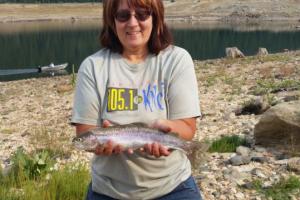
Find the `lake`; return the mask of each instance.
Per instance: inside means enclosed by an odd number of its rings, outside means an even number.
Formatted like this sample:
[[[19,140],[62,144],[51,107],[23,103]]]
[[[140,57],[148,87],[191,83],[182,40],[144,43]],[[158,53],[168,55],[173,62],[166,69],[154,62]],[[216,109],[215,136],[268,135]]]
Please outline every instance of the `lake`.
[[[36,67],[41,66],[48,65],[52,62],[58,64],[68,62],[69,64],[67,71],[71,73],[71,66],[74,65],[76,71],[84,58],[101,48],[98,41],[98,37],[101,25],[97,20],[90,22],[43,22],[11,23],[4,23],[0,25],[0,81],[12,80],[40,76],[49,76],[49,74],[44,74],[30,73],[36,71]],[[243,26],[218,23],[193,23],[189,22],[171,23],[170,21],[169,25],[172,31],[176,45],[180,46],[188,50],[194,59],[202,60],[225,57],[225,47],[236,46],[246,55],[255,55],[259,47],[264,47],[268,49],[269,53],[281,52],[285,49],[294,50],[300,49],[300,30],[289,24],[276,24],[266,25],[248,24]],[[3,76],[2,72],[6,71],[14,73],[14,69],[22,69],[21,74]]]

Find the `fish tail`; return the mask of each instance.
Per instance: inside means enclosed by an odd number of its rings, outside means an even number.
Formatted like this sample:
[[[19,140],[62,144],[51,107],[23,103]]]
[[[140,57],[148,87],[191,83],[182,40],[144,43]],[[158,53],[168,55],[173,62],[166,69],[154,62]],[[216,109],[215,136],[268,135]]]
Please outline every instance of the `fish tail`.
[[[195,168],[201,163],[199,162],[203,162],[204,158],[206,153],[209,148],[209,144],[203,142],[197,141],[188,141],[185,150],[187,152],[187,156],[189,159],[193,168]]]

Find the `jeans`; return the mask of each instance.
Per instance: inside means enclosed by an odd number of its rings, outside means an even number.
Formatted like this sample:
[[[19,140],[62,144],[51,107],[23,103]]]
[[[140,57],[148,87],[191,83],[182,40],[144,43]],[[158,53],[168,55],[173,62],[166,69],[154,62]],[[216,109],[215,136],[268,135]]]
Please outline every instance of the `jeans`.
[[[172,191],[169,193],[163,196],[156,199],[157,200],[202,200],[199,189],[198,188],[193,177],[191,175],[187,180],[183,182]],[[112,198],[108,196],[97,193],[92,191],[92,187],[90,183],[88,190],[86,200],[117,200],[113,198]]]

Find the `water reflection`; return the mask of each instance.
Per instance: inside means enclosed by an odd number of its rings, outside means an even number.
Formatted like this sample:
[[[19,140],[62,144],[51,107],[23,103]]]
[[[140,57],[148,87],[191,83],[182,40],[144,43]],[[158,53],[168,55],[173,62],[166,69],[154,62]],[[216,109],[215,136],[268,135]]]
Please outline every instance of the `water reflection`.
[[[28,69],[5,69],[7,70],[3,69],[1,70],[0,68],[0,76],[18,75],[21,74],[36,73],[38,73],[38,69],[32,68]]]
[[[231,23],[227,23],[212,21],[203,22],[197,21],[188,21],[184,22],[180,21],[167,21],[168,26],[174,29],[228,29],[238,31],[270,31],[274,32],[281,31],[291,31],[296,30],[299,25],[292,22],[275,22],[247,23],[243,24]],[[18,33],[47,31],[68,30],[80,30],[97,29],[99,30],[102,25],[101,21],[97,20],[80,21],[46,21],[25,22],[7,23],[1,23],[0,35],[3,34],[11,34]]]

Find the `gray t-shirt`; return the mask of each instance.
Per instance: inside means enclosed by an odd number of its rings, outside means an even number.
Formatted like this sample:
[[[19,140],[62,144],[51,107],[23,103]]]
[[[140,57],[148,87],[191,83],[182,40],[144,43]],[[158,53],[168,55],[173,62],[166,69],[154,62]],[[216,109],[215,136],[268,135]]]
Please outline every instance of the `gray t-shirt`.
[[[181,48],[175,46],[171,46],[160,52],[157,56],[150,54],[143,63],[131,64],[118,53],[114,53],[107,49],[103,49],[85,59],[81,65],[78,74],[76,91],[75,95],[72,122],[77,123],[101,126],[102,120],[106,119],[114,123],[123,124],[138,122],[150,123],[156,119],[180,119],[200,116],[200,112],[197,83],[192,59],[188,52]],[[174,150],[169,156],[157,158],[149,155],[142,155],[137,151],[132,155],[125,153],[108,156],[94,156],[92,163],[92,187],[95,192],[101,193],[117,199],[128,199],[132,200],[153,199],[168,193],[191,175],[191,168],[190,163],[186,155],[180,151]]]

